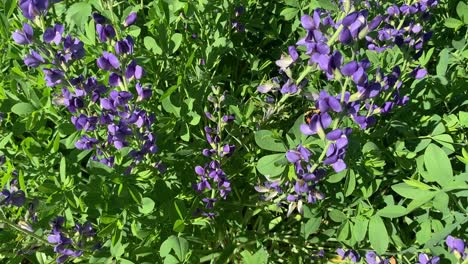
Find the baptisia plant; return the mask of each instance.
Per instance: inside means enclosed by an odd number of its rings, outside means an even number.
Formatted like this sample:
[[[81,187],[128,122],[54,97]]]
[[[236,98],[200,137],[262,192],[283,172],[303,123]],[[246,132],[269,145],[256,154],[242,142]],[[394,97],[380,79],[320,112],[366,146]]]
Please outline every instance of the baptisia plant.
[[[295,96],[304,96],[310,100],[312,110],[305,115],[305,123],[300,125],[300,132],[307,137],[315,137],[322,142],[320,150],[315,143],[302,144],[286,152],[286,157],[293,167],[295,174],[294,179],[283,180],[284,186],[280,186],[283,192],[282,197],[290,202],[288,216],[295,207],[302,213],[302,203],[314,203],[324,198],[324,194],[319,191],[319,181],[331,173],[338,173],[347,169],[346,154],[351,133],[355,129],[367,129],[375,124],[377,115],[388,114],[395,106],[403,106],[409,101],[408,90],[404,85],[409,79],[422,79],[428,72],[417,62],[423,53],[424,44],[430,39],[431,33],[425,31],[425,23],[429,15],[429,10],[436,5],[437,1],[420,0],[410,5],[389,5],[386,14],[370,17],[367,9],[358,10],[350,1],[342,1],[340,13],[335,17],[327,10],[317,9],[310,15],[306,14],[301,17],[301,25],[306,35],[293,46],[276,62],[281,78],[266,82],[257,88],[260,93],[273,93],[282,96],[277,104],[284,104],[288,98]],[[391,57],[392,62],[387,64],[379,60],[379,55]],[[322,89],[317,87],[321,79],[327,81],[327,89]],[[352,120],[354,127],[348,127],[351,123],[346,120]],[[282,105],[275,108],[282,109]]]
[[[204,131],[209,148],[203,149],[201,154],[212,161],[206,163],[202,166],[196,166],[195,171],[199,178],[197,182],[192,187],[203,197],[202,200],[205,205],[205,209],[198,209],[197,213],[209,218],[214,218],[216,215],[215,206],[219,199],[226,199],[231,190],[231,184],[225,171],[223,170],[222,165],[226,159],[230,157],[235,152],[235,145],[230,145],[225,136],[226,126],[236,118],[232,115],[227,115],[223,114],[224,107],[225,93],[221,93],[219,87],[213,87],[213,93],[207,98],[212,104],[213,110],[204,114],[212,125],[205,126]]]
[[[144,102],[150,98],[152,94],[151,86],[141,82],[144,72],[134,54],[135,42],[130,35],[125,36],[125,28],[135,23],[138,15],[132,11],[126,18],[122,26],[115,25],[114,21],[98,13],[93,13],[92,17],[96,25],[96,36],[101,44],[102,51],[96,51],[86,50],[83,42],[70,34],[65,34],[65,26],[61,24],[56,24],[45,29],[43,16],[35,19],[40,19],[39,29],[32,24],[24,23],[22,29],[16,30],[13,34],[13,38],[16,43],[30,47],[29,54],[24,56],[24,63],[29,67],[42,69],[47,86],[52,87],[59,93],[54,101],[58,105],[64,105],[72,115],[71,122],[81,135],[75,144],[76,148],[82,150],[95,150],[92,159],[111,167],[115,164],[125,165],[129,174],[139,163],[150,160],[149,156],[157,152],[156,137],[152,131],[152,126],[155,120],[154,114],[144,110]],[[46,14],[48,3],[40,4],[36,1],[30,1],[27,8],[20,4],[26,18],[32,19],[39,15]],[[94,61],[96,68],[86,62]],[[39,31],[43,32],[41,37]]]

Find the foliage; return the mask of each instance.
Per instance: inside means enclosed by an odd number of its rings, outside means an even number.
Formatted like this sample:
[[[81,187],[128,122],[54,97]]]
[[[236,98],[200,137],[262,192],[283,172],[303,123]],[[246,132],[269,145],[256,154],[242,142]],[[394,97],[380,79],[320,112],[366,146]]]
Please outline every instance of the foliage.
[[[393,263],[468,263],[468,96],[467,92],[468,34],[468,2],[431,0],[383,2],[375,1],[287,1],[225,0],[84,1],[2,0],[0,4],[0,151],[0,177],[3,190],[0,196],[0,259],[6,263],[266,263],[326,263],[330,262]]]

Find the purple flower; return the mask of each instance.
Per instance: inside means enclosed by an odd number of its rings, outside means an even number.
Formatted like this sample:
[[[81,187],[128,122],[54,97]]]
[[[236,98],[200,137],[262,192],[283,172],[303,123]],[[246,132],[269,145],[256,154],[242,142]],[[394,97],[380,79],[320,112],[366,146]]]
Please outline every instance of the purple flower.
[[[92,131],[96,129],[96,125],[98,121],[98,118],[93,116],[89,117],[83,114],[79,114],[81,115],[77,117],[76,116],[72,116],[71,119],[72,124],[74,124],[77,130]]]
[[[33,50],[31,50],[30,53],[30,55],[27,55],[23,60],[25,64],[26,65],[30,67],[37,67],[43,63],[45,63],[45,61],[40,54]]]
[[[299,55],[295,47],[293,46],[289,46],[288,49],[289,54],[293,61],[293,62],[297,61],[297,60],[299,57]]]
[[[18,191],[16,187],[11,187],[11,189],[10,190],[4,189],[0,194],[0,196],[4,196],[5,198],[0,202],[8,205],[12,205],[17,207],[21,207],[24,203],[26,199],[24,191],[20,190],[19,189]]]
[[[120,86],[122,83],[122,77],[116,73],[112,72],[109,77],[109,78],[108,82],[109,86],[114,86],[112,87]]]
[[[152,90],[150,89],[143,89],[142,85],[139,83],[137,83],[136,86],[136,90],[138,95],[137,100],[138,101],[142,101],[151,97],[152,93]]]
[[[53,42],[57,45],[59,45],[62,39],[62,35],[64,31],[64,29],[63,25],[57,24],[52,28],[47,28],[45,31],[43,35],[43,38],[44,42],[48,43]]]
[[[75,143],[75,147],[78,149],[83,150],[89,150],[93,148],[99,141],[97,139],[89,137],[85,135]]]
[[[423,68],[419,68],[421,67],[419,66],[413,70],[411,74],[415,79],[420,79],[424,78],[427,74],[427,70]]]
[[[124,26],[127,27],[135,23],[135,22],[137,18],[137,13],[135,12],[131,12],[126,18],[124,22]]]
[[[84,57],[85,55],[84,43],[77,38],[72,38],[69,34],[64,40],[64,52],[67,54],[71,54],[71,58],[75,60],[78,60]]]
[[[44,68],[43,71],[45,74],[46,85],[50,87],[56,86],[62,82],[64,78],[64,74],[61,70],[55,69],[50,69]]]
[[[355,263],[359,262],[360,260],[360,256],[355,250],[351,249],[350,249],[346,251],[345,252],[342,248],[338,248],[340,249],[337,249],[337,253],[342,259],[343,260],[348,259]]]
[[[342,108],[340,102],[334,97],[329,95],[326,91],[322,90],[320,93],[319,98],[317,103],[317,107],[319,108],[321,112],[328,112],[330,109],[338,113],[342,111]]]
[[[14,41],[18,44],[22,45],[31,44],[33,41],[33,29],[29,24],[25,23],[23,25],[23,30],[17,30],[13,33],[12,37]]]
[[[235,8],[234,11],[235,16],[238,17],[242,15],[245,11],[245,10],[244,6],[239,6]]]
[[[24,17],[28,19],[32,20],[37,16],[41,14],[45,14],[49,5],[49,4],[48,0],[20,0],[20,1],[19,5]]]
[[[134,45],[134,41],[131,36],[127,36],[124,40],[118,41],[116,42],[115,46],[115,50],[117,54],[132,54],[133,52]]]
[[[301,145],[300,144],[297,148],[297,150],[288,150],[286,153],[286,157],[289,162],[294,163],[299,162],[297,161],[304,160],[305,162],[309,162],[311,154],[312,154],[310,150],[306,148]]]
[[[374,252],[374,251],[370,251],[366,253],[366,258],[367,264],[389,264],[389,260],[383,258]]]
[[[312,18],[310,15],[303,15],[301,18],[301,23],[302,27],[309,31],[310,31],[314,30],[318,28],[320,24],[320,17],[317,11],[315,11]]]
[[[75,225],[75,229],[79,234],[84,236],[87,237],[92,237],[96,235],[96,232],[92,226],[90,222],[87,222],[83,225],[82,225],[78,223]]]
[[[327,128],[331,125],[332,120],[331,116],[328,113],[324,112],[326,113],[321,113],[315,114],[310,118],[310,122],[307,124],[302,124],[300,128],[301,132],[306,135],[312,135],[316,134],[320,131],[322,131]]]
[[[96,29],[98,36],[98,37],[101,42],[106,42],[109,38],[109,40],[114,38],[116,34],[115,30],[112,25],[104,25],[98,24],[96,25]]]
[[[294,82],[289,79],[282,87],[280,91],[283,94],[289,93],[292,94],[297,92],[298,91],[298,87],[297,86]]]
[[[439,264],[440,260],[440,257],[436,256],[435,256],[431,258],[426,254],[422,253],[420,253],[418,257],[419,262],[416,264]]]
[[[456,238],[450,235],[446,238],[446,243],[449,248],[450,248],[450,252],[455,252],[461,255],[463,255],[465,250],[465,242],[461,239]]]
[[[96,24],[103,24],[107,22],[107,18],[96,12],[93,12],[92,16],[94,21],[95,21]]]
[[[116,56],[114,54],[104,51],[103,54],[103,56],[97,59],[97,66],[102,69],[106,71],[109,71],[113,69],[117,69],[120,67],[120,63]]]
[[[141,78],[144,73],[144,71],[142,67],[138,65],[137,65],[135,60],[132,60],[130,64],[127,67],[126,71],[125,76],[127,80],[132,80],[133,78],[137,80],[141,79]]]

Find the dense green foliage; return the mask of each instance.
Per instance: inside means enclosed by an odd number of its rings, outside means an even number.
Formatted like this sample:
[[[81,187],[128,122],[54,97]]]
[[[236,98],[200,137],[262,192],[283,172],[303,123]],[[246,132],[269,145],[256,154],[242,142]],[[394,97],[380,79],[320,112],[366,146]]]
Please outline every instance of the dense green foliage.
[[[1,0],[0,5],[0,178],[4,192],[0,199],[0,258],[2,263],[53,263],[62,253],[50,237],[55,226],[75,242],[65,244],[77,253],[66,261],[73,263],[306,263],[348,262],[337,255],[337,248],[354,249],[362,255],[362,263],[372,263],[363,256],[371,249],[384,258],[401,263],[417,263],[419,252],[441,257],[440,263],[467,263],[467,259],[447,247],[446,240],[449,235],[464,240],[468,251],[468,2],[445,0],[428,9],[428,19],[401,14],[400,21],[419,23],[432,35],[419,54],[408,45],[394,46],[381,52],[367,49],[362,38],[348,45],[337,36],[327,40],[331,49],[342,52],[346,62],[368,58],[370,62],[368,79],[391,73],[395,66],[401,67],[401,87],[382,90],[382,95],[362,99],[361,111],[375,107],[375,124],[363,125],[340,110],[332,113],[333,122],[327,130],[352,128],[352,134],[340,134],[346,141],[345,169],[322,163],[337,140],[325,135],[324,130],[308,135],[304,135],[304,114],[315,107],[322,89],[336,97],[343,109],[353,102],[341,96],[342,91],[360,94],[350,75],[344,78],[335,68],[330,79],[320,67],[307,61],[306,47],[297,47],[301,58],[284,66],[280,60],[294,57],[287,50],[307,34],[302,16],[320,8],[336,21],[342,20],[352,10],[361,11],[370,2],[369,21],[378,15],[385,15],[393,4],[411,4],[429,1],[399,1],[395,2],[356,1],[349,9],[334,1],[198,0],[111,1],[101,0],[49,2],[48,12],[29,21],[19,4],[29,1]],[[96,76],[96,81],[117,91],[132,93],[133,97],[123,103],[112,102],[117,110],[104,107],[107,91],[96,101],[89,95],[76,113],[70,110],[69,101],[62,88],[76,92],[72,78]],[[133,113],[141,110],[156,117],[133,122],[126,141],[108,131],[110,125],[96,124],[97,129],[78,128],[73,118],[81,114],[100,117],[109,112],[121,131],[125,111]],[[287,153],[296,153],[299,145],[310,149],[310,172],[323,177],[312,184],[313,202],[289,197],[294,191],[294,183],[305,181]],[[64,25],[63,39],[69,34],[83,42],[85,55],[81,58],[70,49],[62,49],[77,57],[76,61],[57,63],[62,46],[43,42],[43,32],[56,24]],[[116,54],[114,44],[130,35],[134,41],[134,53],[118,56],[123,67],[133,59],[145,70],[142,77],[125,78],[125,71],[118,72],[111,61],[104,65],[97,61],[107,52]],[[115,29],[116,36],[100,42],[93,13],[102,14]],[[197,191],[197,183],[219,164],[224,174],[220,181],[209,179],[213,189]],[[24,30],[23,23],[28,23],[34,28],[33,43],[22,46],[12,38],[14,32]],[[38,67],[28,67],[23,60],[30,52],[29,48],[38,50],[47,62]],[[102,141],[102,150],[77,146],[84,134]],[[44,68],[51,69],[54,63],[65,74],[53,86]],[[308,79],[296,93],[279,92],[286,80],[294,80],[299,87],[303,79]],[[382,104],[400,95],[410,99],[384,113]],[[137,81],[153,94],[144,99],[137,88]],[[73,228],[78,224],[93,226],[88,234]],[[131,12],[136,12],[137,20],[128,26],[124,23]],[[154,149],[143,152],[151,140],[150,132],[156,137]],[[122,75],[117,85],[110,84],[115,73]],[[277,181],[282,191],[264,185]],[[322,29],[331,36],[339,26]],[[427,69],[427,75],[417,76],[417,69]],[[57,216],[64,217],[65,223],[57,224]],[[216,154],[202,155],[212,147]],[[259,92],[267,84],[271,91]],[[114,162],[98,162],[103,157]]]

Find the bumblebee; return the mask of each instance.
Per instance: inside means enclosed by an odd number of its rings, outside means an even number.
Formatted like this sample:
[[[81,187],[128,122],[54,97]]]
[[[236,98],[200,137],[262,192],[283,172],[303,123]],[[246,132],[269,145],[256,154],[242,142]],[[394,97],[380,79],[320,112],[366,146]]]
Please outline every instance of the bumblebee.
[[[316,114],[320,114],[321,113],[320,109],[319,109],[315,107],[314,107],[310,109],[305,113],[304,114],[304,122],[308,124],[310,124],[312,116]]]

